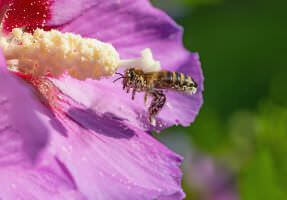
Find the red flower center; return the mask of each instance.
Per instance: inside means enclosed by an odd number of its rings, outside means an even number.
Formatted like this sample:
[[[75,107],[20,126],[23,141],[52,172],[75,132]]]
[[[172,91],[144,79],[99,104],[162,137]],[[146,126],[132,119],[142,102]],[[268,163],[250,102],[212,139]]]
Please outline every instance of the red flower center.
[[[12,29],[18,27],[23,27],[27,28],[25,30],[30,32],[34,30],[35,28],[39,27],[43,27],[50,18],[51,17],[50,12],[51,0],[9,0],[9,4],[6,11],[6,15],[2,22],[4,31],[11,32]]]

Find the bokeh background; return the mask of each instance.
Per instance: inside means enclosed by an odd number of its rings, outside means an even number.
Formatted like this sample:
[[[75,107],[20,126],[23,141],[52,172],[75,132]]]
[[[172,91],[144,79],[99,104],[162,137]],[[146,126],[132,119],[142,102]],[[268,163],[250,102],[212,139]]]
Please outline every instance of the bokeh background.
[[[286,64],[287,42],[287,0],[154,0],[153,3],[158,7],[167,11],[178,23],[184,27],[184,43],[189,50],[199,52],[205,77],[204,104],[200,113],[194,124],[187,128],[173,127],[158,136],[164,143],[177,152],[185,156],[185,160],[183,165],[184,175],[183,185],[188,199],[199,200],[231,200],[235,199],[252,200],[287,200],[287,68]]]

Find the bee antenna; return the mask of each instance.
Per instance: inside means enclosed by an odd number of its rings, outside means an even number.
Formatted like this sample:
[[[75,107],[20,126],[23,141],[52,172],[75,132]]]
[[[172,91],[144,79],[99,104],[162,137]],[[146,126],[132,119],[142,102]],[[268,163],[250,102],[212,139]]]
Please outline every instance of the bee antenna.
[[[115,74],[121,75],[121,77],[125,76],[121,73],[116,72]]]
[[[120,77],[114,80],[113,83],[114,83],[120,79],[124,78],[124,76]]]

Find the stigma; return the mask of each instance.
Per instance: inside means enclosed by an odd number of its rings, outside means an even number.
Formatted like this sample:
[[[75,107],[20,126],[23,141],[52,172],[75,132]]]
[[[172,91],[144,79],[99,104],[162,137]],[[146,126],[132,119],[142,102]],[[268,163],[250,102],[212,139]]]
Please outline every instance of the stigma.
[[[45,31],[41,29],[37,29],[32,33],[28,33],[19,28],[15,28],[7,35],[0,35],[0,46],[7,61],[9,69],[18,71],[25,74],[29,74],[35,77],[40,77],[48,74],[54,77],[58,77],[66,73],[75,78],[80,80],[91,79],[98,79],[111,76],[120,68],[126,69],[129,68],[138,68],[144,71],[157,71],[160,69],[160,65],[159,61],[154,60],[150,49],[146,49],[141,53],[141,57],[124,60],[121,60],[118,52],[111,44],[103,42],[93,38],[85,38],[73,33],[65,33],[55,30]]]

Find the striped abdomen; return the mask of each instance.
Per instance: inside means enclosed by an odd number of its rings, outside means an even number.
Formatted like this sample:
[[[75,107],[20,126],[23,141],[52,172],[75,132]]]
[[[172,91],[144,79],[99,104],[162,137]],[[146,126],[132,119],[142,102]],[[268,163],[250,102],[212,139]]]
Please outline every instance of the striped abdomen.
[[[159,71],[161,72],[151,73],[147,73],[146,75],[150,76],[149,78],[152,83],[154,88],[163,89],[173,89],[181,91],[186,91],[193,90],[197,88],[197,85],[193,79],[189,76],[182,73],[177,72],[163,71]]]

